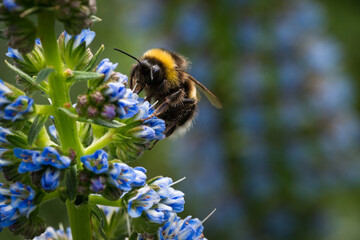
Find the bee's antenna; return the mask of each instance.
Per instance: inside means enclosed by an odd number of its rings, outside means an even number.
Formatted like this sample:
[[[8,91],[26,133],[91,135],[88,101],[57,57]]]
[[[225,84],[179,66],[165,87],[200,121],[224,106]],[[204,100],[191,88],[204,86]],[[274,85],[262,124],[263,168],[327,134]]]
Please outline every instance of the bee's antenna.
[[[133,56],[128,53],[125,52],[119,49],[115,48],[113,49],[117,51],[118,51],[134,59],[141,65],[143,64],[140,62],[140,60]]]

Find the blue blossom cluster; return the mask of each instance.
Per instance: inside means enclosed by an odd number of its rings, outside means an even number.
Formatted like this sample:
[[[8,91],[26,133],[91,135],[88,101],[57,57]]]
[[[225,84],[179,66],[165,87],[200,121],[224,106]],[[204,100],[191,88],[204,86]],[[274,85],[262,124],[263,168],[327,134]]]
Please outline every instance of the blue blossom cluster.
[[[10,88],[6,86],[2,80],[0,78],[0,121],[10,122],[14,122],[18,120],[23,120],[27,118],[34,110],[34,103],[33,99],[23,95],[19,96],[16,98],[14,98],[14,95]]]
[[[88,68],[93,59],[93,55],[91,51],[88,47],[92,42],[95,37],[96,33],[87,29],[83,29],[79,34],[74,36],[65,31],[61,34],[58,40],[61,57],[64,64],[68,69],[79,71],[82,71]]]
[[[154,110],[150,103],[141,98],[130,89],[126,88],[126,84],[128,80],[127,76],[114,71],[117,65],[110,62],[109,59],[104,59],[99,64],[95,71],[104,74],[106,82],[93,91],[86,95],[80,95],[76,105],[76,109],[79,115],[94,118],[100,117],[108,120],[112,120],[116,118],[124,120],[135,117],[134,120],[143,120],[143,124],[131,130],[134,137],[150,140],[160,140],[164,138],[165,122],[152,115]]]
[[[105,195],[106,197],[107,188],[111,188],[115,192],[116,188],[119,192],[116,198],[119,198],[123,192],[127,192],[137,187],[143,186],[146,182],[146,169],[142,167],[137,167],[133,168],[124,163],[115,162],[109,164],[108,158],[108,154],[103,150],[98,150],[94,153],[89,155],[82,156],[80,159],[88,173],[83,172],[80,176],[79,184],[81,193],[85,193],[89,190],[93,193],[101,193],[105,191]]]
[[[160,177],[154,181],[150,181],[147,185],[132,192],[128,193],[128,196],[124,195],[124,199],[126,199],[127,211],[130,217],[134,218],[138,218],[143,214],[151,221],[155,223],[162,224],[168,221],[170,217],[171,213],[178,213],[183,211],[185,202],[183,196],[185,195],[180,191],[176,190],[171,187],[172,179],[167,177]]]
[[[45,59],[40,39],[36,39],[35,42],[35,46],[33,50],[29,53],[27,54],[23,54],[21,53],[16,49],[9,47],[8,46],[8,51],[5,56],[12,58],[15,62],[15,66],[17,67],[24,72],[32,76],[37,75],[40,71],[46,67]]]
[[[56,149],[48,146],[44,148],[42,152],[34,150],[23,149],[19,148],[14,148],[14,155],[18,158],[22,160],[18,168],[18,172],[21,174],[27,173],[40,172],[41,176],[40,182],[43,189],[50,191],[54,190],[58,187],[61,176],[61,170],[67,169],[71,165],[71,160],[69,157],[60,155]]]
[[[69,34],[66,31],[62,34],[64,34],[64,42],[65,48],[67,47],[71,47],[73,51],[83,44],[85,47],[86,48],[89,46],[95,37],[95,32],[91,31],[88,29],[83,29],[80,34],[73,36]]]
[[[19,218],[24,217],[28,218],[30,214],[36,207],[33,202],[35,195],[35,191],[31,187],[18,182],[10,184],[6,184],[0,183],[0,230],[5,227],[8,227],[14,224]]]
[[[48,227],[43,234],[39,236],[34,238],[33,240],[72,240],[71,230],[69,226],[66,230],[66,232],[61,226],[59,230],[56,230],[52,227]]]
[[[157,234],[158,239],[163,240],[171,239],[178,240],[186,239],[197,240],[206,240],[203,234],[203,229],[202,222],[197,218],[193,218],[189,216],[184,219],[182,219],[176,215],[177,214],[172,213],[169,219],[170,220],[163,225],[159,230]],[[137,239],[142,239],[141,237]]]

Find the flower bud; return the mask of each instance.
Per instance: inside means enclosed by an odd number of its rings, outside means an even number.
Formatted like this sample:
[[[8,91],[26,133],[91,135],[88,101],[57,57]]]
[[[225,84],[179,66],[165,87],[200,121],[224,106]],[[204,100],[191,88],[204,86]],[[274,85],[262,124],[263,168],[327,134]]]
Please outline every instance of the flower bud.
[[[72,35],[80,34],[81,30],[87,28],[92,25],[92,21],[90,16],[96,13],[96,0],[86,1],[74,0],[70,1],[66,0],[55,0],[55,3],[57,6],[56,18],[64,23],[65,30]]]
[[[104,103],[105,99],[103,95],[99,91],[95,91],[90,94],[90,99],[92,103],[96,106],[100,106]]]
[[[18,171],[19,163],[15,163],[7,166],[3,166],[2,169],[4,178],[8,181],[13,182],[17,181],[21,181],[21,179],[25,176],[18,173]]]
[[[33,23],[29,19],[25,18],[16,18],[10,21],[9,20],[8,26],[4,31],[4,36],[9,39],[8,44],[8,45],[14,49],[16,49],[21,53],[23,54],[31,52],[31,50],[33,50],[35,44],[36,34],[36,28]]]
[[[9,227],[9,230],[15,234],[21,234],[24,238],[29,239],[31,239],[42,234],[45,230],[46,226],[45,222],[41,217],[38,216],[30,218],[29,219],[23,218],[19,221],[18,221]]]
[[[115,187],[115,186],[108,184],[105,189],[105,190],[102,194],[102,196],[109,200],[114,201],[118,200],[121,196],[123,193],[124,192],[120,189]]]

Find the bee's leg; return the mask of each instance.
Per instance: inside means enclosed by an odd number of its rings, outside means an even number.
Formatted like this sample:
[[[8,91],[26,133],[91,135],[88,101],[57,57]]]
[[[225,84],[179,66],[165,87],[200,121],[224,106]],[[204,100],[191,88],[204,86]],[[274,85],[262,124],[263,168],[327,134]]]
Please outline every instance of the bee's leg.
[[[191,105],[196,103],[195,99],[188,98],[184,98],[182,101],[183,104],[190,104]]]
[[[170,106],[174,106],[182,102],[183,96],[184,98],[185,93],[183,89],[181,89],[176,92],[172,94],[165,98],[165,102],[161,103],[149,117],[144,120],[146,120],[159,115],[167,111]]]
[[[152,144],[153,145],[146,150],[152,150],[156,144],[159,140],[157,140]]]

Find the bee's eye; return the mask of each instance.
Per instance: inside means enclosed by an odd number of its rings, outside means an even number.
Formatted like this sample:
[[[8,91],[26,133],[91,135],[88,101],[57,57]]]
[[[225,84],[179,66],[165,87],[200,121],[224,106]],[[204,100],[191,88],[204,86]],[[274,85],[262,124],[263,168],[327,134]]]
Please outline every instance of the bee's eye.
[[[158,78],[160,71],[160,67],[158,65],[154,65],[151,67],[152,75],[153,73],[153,78],[156,78],[154,79]]]

